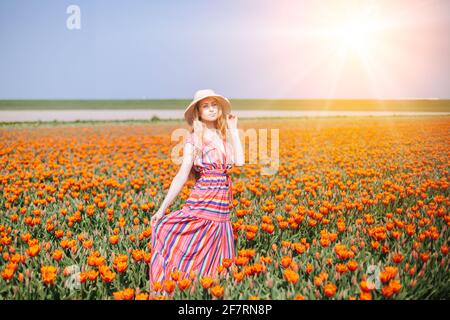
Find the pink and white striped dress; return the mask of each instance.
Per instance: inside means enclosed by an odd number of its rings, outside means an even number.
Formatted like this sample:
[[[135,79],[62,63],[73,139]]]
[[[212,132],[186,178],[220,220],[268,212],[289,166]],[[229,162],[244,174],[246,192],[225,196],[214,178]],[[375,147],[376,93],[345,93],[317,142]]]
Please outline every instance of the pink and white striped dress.
[[[174,211],[161,218],[155,226],[151,236],[152,255],[149,274],[150,278],[150,290],[153,291],[153,283],[170,279],[170,273],[175,270],[181,271],[181,277],[187,276],[191,270],[199,277],[207,275],[213,277],[217,274],[217,268],[225,258],[235,259],[235,250],[234,237],[230,217],[232,206],[232,185],[231,178],[228,174],[234,163],[232,148],[230,144],[224,140],[223,144],[225,152],[212,141],[204,141],[201,157],[194,159],[194,169],[201,174],[184,205],[182,209]],[[194,136],[191,132],[184,143],[194,144]]]

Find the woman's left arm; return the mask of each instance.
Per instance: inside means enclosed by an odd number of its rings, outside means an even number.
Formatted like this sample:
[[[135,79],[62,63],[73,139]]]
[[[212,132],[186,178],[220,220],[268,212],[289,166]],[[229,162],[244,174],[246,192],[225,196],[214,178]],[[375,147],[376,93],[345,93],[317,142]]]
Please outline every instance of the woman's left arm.
[[[230,131],[233,149],[234,153],[235,161],[234,165],[237,166],[243,166],[243,165],[245,161],[243,149],[241,141],[239,135],[239,131],[237,127],[237,116],[230,114],[229,114],[227,118],[227,121],[228,127]]]

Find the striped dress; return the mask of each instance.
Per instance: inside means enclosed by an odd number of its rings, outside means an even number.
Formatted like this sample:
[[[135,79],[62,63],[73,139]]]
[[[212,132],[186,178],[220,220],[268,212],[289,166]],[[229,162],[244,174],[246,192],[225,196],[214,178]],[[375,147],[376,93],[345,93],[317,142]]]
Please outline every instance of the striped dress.
[[[150,281],[150,288],[152,292],[156,281],[162,284],[164,280],[170,279],[171,272],[175,270],[180,271],[180,278],[187,277],[193,271],[197,277],[208,276],[214,277],[217,273],[217,269],[225,258],[230,259],[235,259],[235,250],[234,237],[230,217],[233,196],[231,178],[227,172],[234,163],[232,148],[228,142],[222,141],[223,149],[215,145],[216,142],[206,140],[203,145],[203,149],[200,156],[195,159],[193,165],[195,170],[200,173],[200,177],[197,181],[183,207],[162,217],[155,226],[151,238],[152,254],[149,273]],[[194,135],[190,132],[185,143],[194,144]]]

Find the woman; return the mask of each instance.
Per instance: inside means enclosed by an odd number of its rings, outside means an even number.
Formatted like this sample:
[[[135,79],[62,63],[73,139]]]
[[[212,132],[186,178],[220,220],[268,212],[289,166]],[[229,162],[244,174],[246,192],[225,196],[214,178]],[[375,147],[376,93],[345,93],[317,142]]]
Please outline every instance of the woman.
[[[152,248],[152,258],[150,264],[150,289],[152,293],[161,288],[164,280],[170,280],[172,271],[178,271],[180,279],[188,276],[192,279],[206,275],[214,277],[223,260],[234,261],[235,253],[234,239],[230,219],[232,205],[232,183],[228,171],[233,165],[240,166],[244,165],[244,155],[237,128],[237,117],[231,114],[231,105],[228,99],[209,89],[196,91],[193,100],[185,110],[184,117],[192,129],[184,145],[182,165],[174,178],[165,199],[151,220],[152,232],[151,242]],[[198,178],[183,208],[164,215],[167,209],[178,194],[191,174]],[[227,140],[227,130],[231,137],[231,147]]]

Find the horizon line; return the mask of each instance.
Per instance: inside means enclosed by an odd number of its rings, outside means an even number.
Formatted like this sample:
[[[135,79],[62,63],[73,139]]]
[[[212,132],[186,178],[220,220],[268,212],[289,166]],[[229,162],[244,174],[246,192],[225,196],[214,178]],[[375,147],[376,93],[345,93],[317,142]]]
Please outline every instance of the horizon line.
[[[30,98],[26,99],[0,99],[0,101],[143,101],[166,100],[191,100],[194,98],[68,98],[70,99],[64,98],[60,99],[60,98],[55,99],[49,98]],[[282,100],[286,101],[305,100],[374,100],[383,101],[390,100],[394,101],[407,100],[450,100],[450,97],[444,98],[426,98],[416,97],[394,98],[233,98],[227,97],[227,99],[232,100]]]

